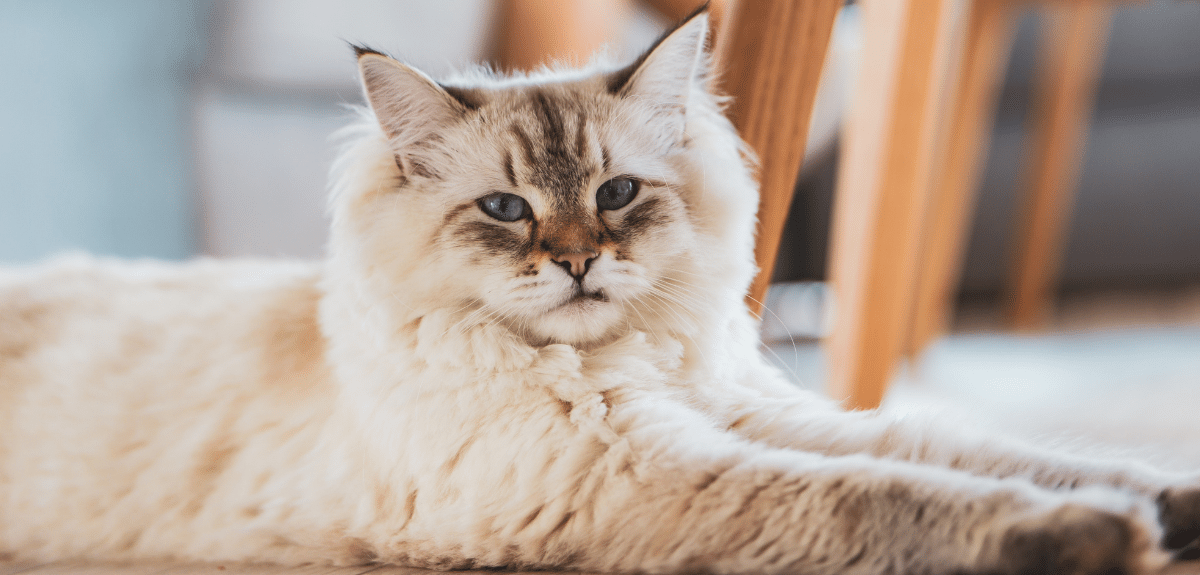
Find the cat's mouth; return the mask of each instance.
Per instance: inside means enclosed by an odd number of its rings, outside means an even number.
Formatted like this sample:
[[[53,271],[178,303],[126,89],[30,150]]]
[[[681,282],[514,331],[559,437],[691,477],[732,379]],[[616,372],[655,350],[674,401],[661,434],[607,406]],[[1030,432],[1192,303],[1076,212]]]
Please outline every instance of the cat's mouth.
[[[561,308],[571,306],[583,305],[591,302],[606,303],[610,301],[608,297],[603,290],[599,289],[592,291],[585,291],[581,285],[576,284],[574,291],[568,299],[559,306]]]

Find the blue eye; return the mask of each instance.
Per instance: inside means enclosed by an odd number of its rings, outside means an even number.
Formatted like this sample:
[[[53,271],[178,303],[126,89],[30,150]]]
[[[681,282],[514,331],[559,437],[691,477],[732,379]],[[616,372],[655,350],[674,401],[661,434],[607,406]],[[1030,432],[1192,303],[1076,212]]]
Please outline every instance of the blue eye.
[[[626,206],[636,197],[640,186],[636,180],[623,177],[619,177],[607,181],[598,188],[596,196],[597,206],[602,210],[616,210]]]
[[[481,210],[495,219],[506,222],[510,222],[525,218],[530,215],[530,209],[528,203],[521,197],[513,194],[497,193],[479,199],[478,204]]]

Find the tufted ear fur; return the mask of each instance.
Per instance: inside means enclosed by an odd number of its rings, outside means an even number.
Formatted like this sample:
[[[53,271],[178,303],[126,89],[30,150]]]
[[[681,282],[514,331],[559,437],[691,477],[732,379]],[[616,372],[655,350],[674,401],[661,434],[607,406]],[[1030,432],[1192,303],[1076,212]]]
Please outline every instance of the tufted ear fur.
[[[657,113],[681,133],[689,94],[694,83],[703,81],[708,75],[709,56],[705,48],[708,36],[708,16],[706,5],[683,21],[673,30],[666,34],[644,54],[629,66],[609,75],[608,86],[610,93],[624,97],[641,99],[654,105]]]
[[[461,94],[456,94],[439,85],[420,71],[373,50],[355,46],[363,85],[366,96],[382,129],[388,138],[402,170],[409,172],[404,162],[410,146],[425,139],[475,106]]]

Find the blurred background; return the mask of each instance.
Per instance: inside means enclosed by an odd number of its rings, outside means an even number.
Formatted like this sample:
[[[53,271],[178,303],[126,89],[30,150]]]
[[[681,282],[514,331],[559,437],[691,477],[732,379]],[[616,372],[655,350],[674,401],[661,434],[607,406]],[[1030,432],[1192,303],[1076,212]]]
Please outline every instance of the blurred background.
[[[487,0],[396,2],[384,0],[164,0],[7,0],[0,4],[0,74],[6,86],[0,101],[0,262],[30,262],[67,249],[127,257],[185,258],[200,255],[232,256],[253,255],[315,257],[321,254],[325,238],[324,203],[327,173],[335,148],[329,136],[351,118],[346,105],[361,103],[355,60],[347,42],[364,42],[407,61],[436,76],[492,57],[498,6]],[[668,22],[654,12],[633,11],[610,42],[617,55],[647,47]]]
[[[349,118],[344,106],[362,101],[348,42],[367,42],[437,75],[468,64],[496,59],[498,2],[486,0],[443,2],[224,0],[8,0],[0,5],[0,71],[7,87],[0,99],[0,262],[29,262],[69,248],[114,255],[183,258],[201,254],[318,257],[324,241],[323,201],[332,148],[329,136]],[[1062,272],[1062,288],[1071,292],[1103,287],[1168,289],[1200,282],[1200,33],[1200,3],[1160,0],[1120,8],[1114,17]],[[1001,285],[1022,157],[1021,144],[1036,50],[1036,15],[1030,14],[1020,26],[1004,89],[963,275],[964,294],[985,298]],[[825,275],[835,147],[830,145],[851,81],[845,70],[854,64],[857,28],[843,22],[837,29],[826,72],[836,84],[816,111],[817,136],[797,194],[775,278],[782,281],[821,280]],[[636,3],[619,16],[608,48],[619,58],[636,54],[670,23],[665,15]]]
[[[183,259],[202,255],[320,257],[325,239],[324,195],[334,148],[329,136],[348,121],[347,105],[361,102],[350,42],[366,43],[439,75],[472,62],[520,59],[497,33],[513,3],[484,0],[428,1],[348,0],[6,0],[0,6],[0,264],[29,263],[69,249],[123,257]],[[1107,440],[1167,438],[1200,408],[1200,35],[1200,2],[1153,0],[1115,10],[1063,258],[1056,314],[1042,333],[1015,335],[998,321],[998,298],[1007,269],[1037,45],[1037,14],[1022,18],[1008,67],[970,235],[953,331],[898,375],[888,401],[898,408],[908,405],[996,406],[989,418],[999,422],[1025,421],[1032,433],[1083,429],[1070,418],[1086,420],[1094,436],[1109,426],[1124,430]],[[854,89],[853,72],[863,42],[853,5],[840,16],[825,64],[805,168],[799,180],[774,278],[789,287],[773,291],[766,320],[770,353],[799,380],[820,389],[825,371],[816,338],[828,330],[826,275],[831,206],[836,177],[838,131]],[[679,13],[659,7],[596,1],[595,17],[614,57],[627,58],[641,52]],[[1080,397],[1094,398],[1092,411],[1077,409]]]

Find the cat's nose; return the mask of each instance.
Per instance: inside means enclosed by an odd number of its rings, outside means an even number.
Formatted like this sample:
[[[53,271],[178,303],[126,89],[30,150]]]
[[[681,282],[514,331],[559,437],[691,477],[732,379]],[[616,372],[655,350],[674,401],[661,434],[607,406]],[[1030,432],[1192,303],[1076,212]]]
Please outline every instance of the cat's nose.
[[[560,254],[552,257],[552,261],[564,268],[569,274],[577,280],[582,279],[589,269],[592,261],[599,255],[593,251],[583,251],[579,252]]]

